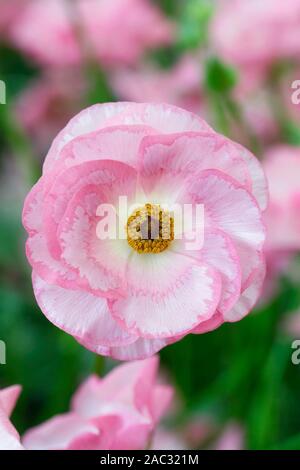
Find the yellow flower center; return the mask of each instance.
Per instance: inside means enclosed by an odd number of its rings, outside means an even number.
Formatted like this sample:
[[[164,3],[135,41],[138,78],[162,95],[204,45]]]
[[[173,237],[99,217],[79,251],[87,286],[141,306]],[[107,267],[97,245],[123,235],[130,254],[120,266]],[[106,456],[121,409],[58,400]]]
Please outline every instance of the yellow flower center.
[[[129,245],[136,251],[141,254],[146,253],[160,253],[168,248],[174,237],[174,220],[168,211],[162,209],[160,205],[148,203],[134,211],[128,219],[126,228],[127,232],[127,240]]]

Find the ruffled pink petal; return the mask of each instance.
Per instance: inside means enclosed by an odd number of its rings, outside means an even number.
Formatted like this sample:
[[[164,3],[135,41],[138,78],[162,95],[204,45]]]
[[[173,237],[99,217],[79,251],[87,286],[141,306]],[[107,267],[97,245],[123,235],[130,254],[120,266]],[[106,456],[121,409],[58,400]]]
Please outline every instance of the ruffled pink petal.
[[[23,209],[22,218],[23,225],[29,235],[30,234],[38,232],[42,230],[42,219],[43,197],[43,182],[41,178],[33,187],[27,196],[25,200]]]
[[[255,200],[247,190],[239,185],[235,180],[219,170],[208,170],[200,172],[193,180],[190,180],[187,189],[188,194],[195,203],[203,203],[208,227],[220,228],[232,238],[236,245],[241,242],[255,248],[262,248],[265,240],[265,229],[262,220],[262,215]]]
[[[89,345],[89,349],[98,354],[105,356],[109,356],[117,360],[124,361],[131,361],[145,359],[154,355],[160,350],[169,344],[178,340],[175,338],[171,340],[170,339],[153,339],[139,338],[135,340],[135,341],[128,345],[120,347],[113,347],[109,348],[98,345]],[[83,344],[79,338],[75,338],[79,343]]]
[[[176,241],[171,248],[172,251],[178,252],[186,256],[195,258],[210,265],[220,274],[222,282],[222,291],[220,301],[218,306],[218,310],[226,319],[226,314],[233,306],[239,298],[241,290],[241,270],[240,259],[235,248],[235,246],[230,237],[220,230],[209,230],[205,232],[204,245],[198,250],[191,250],[186,248],[186,239]]]
[[[161,254],[157,262],[157,255],[147,256],[136,255],[143,260],[137,260],[132,266],[132,275],[128,277],[129,284],[128,289],[129,294],[127,298],[112,302],[111,309],[114,318],[129,331],[145,338],[165,338],[183,334],[189,331],[202,321],[209,319],[214,314],[220,298],[221,286],[220,276],[211,268],[204,264],[198,264],[196,260],[172,253],[165,252]],[[144,277],[139,278],[139,269],[143,264],[146,268]],[[148,286],[145,281],[152,279]],[[162,258],[165,253],[165,263]],[[134,281],[134,272],[136,277]],[[164,276],[160,275],[164,272]]]
[[[120,162],[107,160],[99,160],[97,161],[85,162],[79,165],[71,167],[63,172],[55,179],[51,188],[44,197],[44,217],[45,231],[47,235],[49,250],[53,256],[59,258],[61,254],[61,249],[56,234],[58,225],[62,219],[67,208],[69,202],[74,195],[84,187],[91,184],[100,186],[102,192],[106,198],[106,202],[117,206],[119,195],[128,196],[130,202],[135,194],[136,182],[136,173],[134,169],[128,165]]]
[[[260,261],[257,267],[251,274],[247,282],[242,290],[241,295],[238,301],[234,306],[231,311],[226,314],[226,319],[233,322],[238,321],[248,314],[253,308],[257,302],[261,294],[263,287],[265,278],[266,270],[264,257],[260,254]]]
[[[73,166],[88,161],[107,159],[118,161],[128,164],[135,167],[137,162],[138,149],[143,138],[154,133],[154,129],[148,126],[140,125],[129,126],[127,125],[116,126],[108,127],[78,136],[65,145],[61,152],[60,158],[56,163],[55,168],[60,167],[60,168]]]
[[[91,441],[95,444],[95,438],[99,439],[101,431],[93,424],[87,421],[83,418],[73,413],[66,414],[57,416],[34,428],[26,432],[22,441],[27,450],[63,450],[74,449],[74,444],[79,441],[83,440],[86,444]]]
[[[66,289],[56,285],[50,285],[33,272],[33,283],[34,291],[38,304],[45,315],[53,324],[79,339],[84,346],[92,349],[96,345],[100,345],[106,347],[115,346],[119,346],[133,342],[136,338],[125,330],[121,329],[113,319],[109,311],[106,300],[83,291]]]
[[[117,102],[119,103],[109,103],[97,104],[87,108],[73,117],[65,127],[57,136],[54,140],[44,162],[43,169],[43,173],[47,172],[53,168],[53,167],[60,158],[60,153],[63,147],[69,142],[75,138],[82,135],[105,128],[112,119],[117,115],[125,111],[125,110],[130,104],[125,102],[123,103]]]
[[[207,321],[201,323],[194,328],[191,333],[196,334],[201,334],[206,333],[212,331],[216,329],[222,324],[224,323],[224,318],[222,314],[218,311]]]
[[[262,215],[253,197],[243,188],[236,183],[237,182],[220,171],[214,170],[209,170],[200,173],[194,181],[187,188],[189,195],[195,202],[204,204],[204,208],[206,215],[205,225],[209,227],[214,227],[219,229],[228,234],[233,242],[238,255],[240,259],[240,264],[242,268],[242,290],[246,289],[246,284],[250,276],[259,269],[263,272],[264,270],[263,266],[259,267],[261,264],[261,253],[263,249],[265,238],[265,228],[262,219]]]
[[[210,127],[199,117],[174,106],[163,104],[147,104],[119,102],[117,103],[97,104],[86,109],[70,120],[66,127],[61,131],[53,142],[45,161],[43,171],[49,171],[60,157],[61,151],[66,144],[77,137],[109,126],[132,125],[137,125],[148,126],[158,133],[170,133],[192,131],[200,132],[203,131],[210,131]]]
[[[248,166],[235,145],[223,136],[212,132],[208,133],[185,132],[180,134],[149,136],[143,140],[140,150],[140,161],[141,183],[143,183],[147,192],[174,192],[174,178],[178,187],[183,185],[183,180],[187,178],[191,175],[202,170],[213,169],[221,170],[233,177],[250,191],[252,187],[252,181],[248,170]]]
[[[76,270],[79,278],[86,280],[92,293],[96,292],[100,295],[111,295],[115,297],[126,293],[126,280],[124,276],[130,252],[130,248],[126,240],[110,239],[103,240],[98,237],[97,232],[97,225],[101,218],[96,216],[98,206],[104,202],[102,190],[97,185],[89,185],[84,187],[75,194],[71,200],[61,222],[58,227],[57,235],[62,251],[62,258],[66,264]],[[117,216],[114,223],[118,223]]]
[[[233,146],[237,148],[241,156],[247,164],[249,173],[251,177],[252,183],[252,192],[262,211],[266,210],[269,201],[268,182],[263,168],[261,164],[257,158],[250,152],[244,147],[237,143],[231,142]]]

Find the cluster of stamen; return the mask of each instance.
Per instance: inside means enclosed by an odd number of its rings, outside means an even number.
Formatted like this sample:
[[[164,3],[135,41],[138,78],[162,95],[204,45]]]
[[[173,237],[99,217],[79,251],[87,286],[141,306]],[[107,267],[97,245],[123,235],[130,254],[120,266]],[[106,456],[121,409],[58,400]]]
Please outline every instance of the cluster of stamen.
[[[169,211],[162,209],[160,205],[147,203],[142,207],[134,211],[127,221],[127,237],[128,243],[133,249],[139,253],[159,253],[167,249],[174,238],[174,220]]]

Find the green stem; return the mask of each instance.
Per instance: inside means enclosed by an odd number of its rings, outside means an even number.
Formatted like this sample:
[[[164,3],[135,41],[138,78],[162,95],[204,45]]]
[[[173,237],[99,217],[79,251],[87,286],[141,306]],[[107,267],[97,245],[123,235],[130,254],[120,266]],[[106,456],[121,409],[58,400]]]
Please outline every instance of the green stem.
[[[94,373],[99,376],[103,376],[105,371],[105,360],[104,356],[97,355],[95,359],[94,368]]]

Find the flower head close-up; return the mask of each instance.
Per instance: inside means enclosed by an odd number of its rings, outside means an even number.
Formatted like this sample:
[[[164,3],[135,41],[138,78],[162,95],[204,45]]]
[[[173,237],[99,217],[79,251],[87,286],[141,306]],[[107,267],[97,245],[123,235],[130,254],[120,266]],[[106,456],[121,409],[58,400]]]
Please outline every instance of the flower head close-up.
[[[264,277],[263,247],[265,236],[262,216],[267,204],[266,180],[260,164],[249,151],[215,132],[200,118],[182,109],[161,104],[116,103],[92,106],[71,120],[54,141],[44,163],[43,174],[26,199],[23,215],[24,224],[29,236],[26,247],[28,259],[33,269],[33,287],[38,304],[49,320],[73,336],[86,347],[97,353],[124,360],[148,357],[169,344],[177,341],[189,333],[202,333],[215,329],[224,322],[235,322],[246,316],[257,300]],[[124,216],[120,198],[136,208]],[[104,230],[108,220],[113,220],[120,230]],[[112,206],[116,210],[107,215],[105,209]],[[189,213],[200,207],[197,217]],[[180,217],[178,207],[183,209]]]

